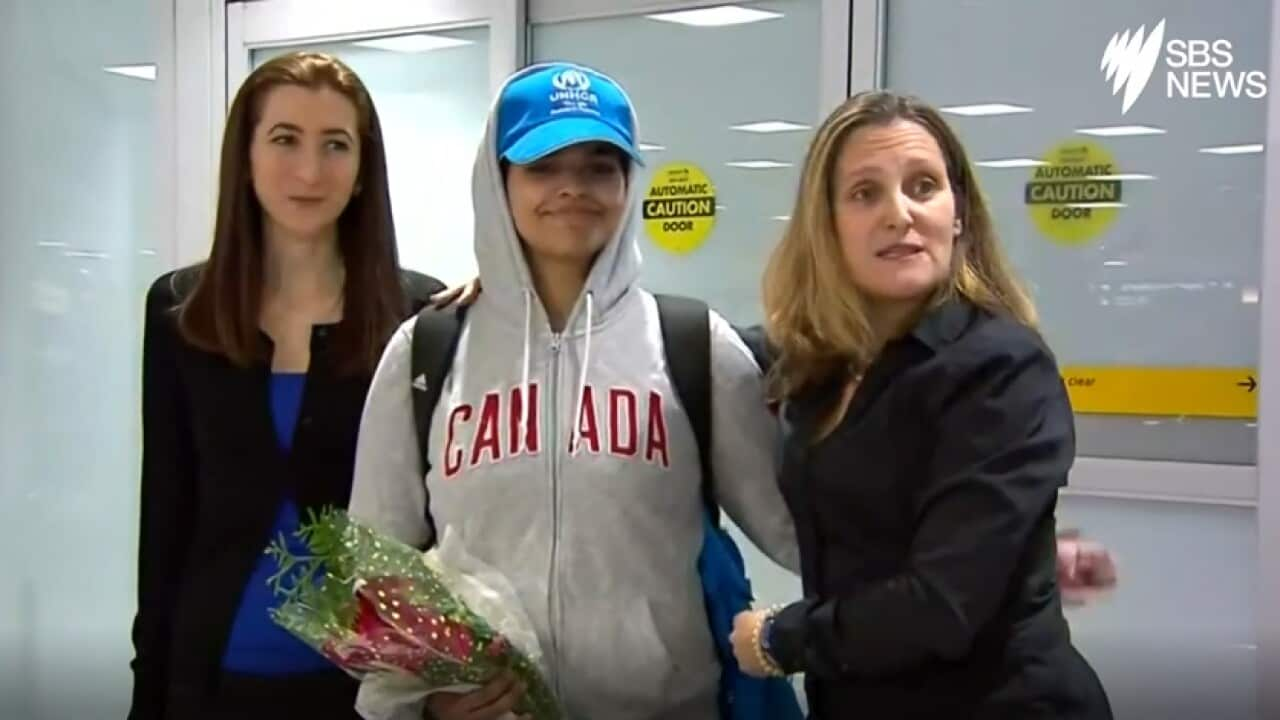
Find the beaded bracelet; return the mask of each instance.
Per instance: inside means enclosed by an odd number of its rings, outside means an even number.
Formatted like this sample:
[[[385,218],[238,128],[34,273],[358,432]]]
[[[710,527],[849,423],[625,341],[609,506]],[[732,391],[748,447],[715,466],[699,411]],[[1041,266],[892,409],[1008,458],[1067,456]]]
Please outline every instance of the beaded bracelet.
[[[758,664],[763,668],[768,675],[776,677],[782,677],[786,674],[779,665],[764,651],[762,634],[764,626],[777,615],[783,606],[777,605],[767,610],[753,629],[752,643]]]

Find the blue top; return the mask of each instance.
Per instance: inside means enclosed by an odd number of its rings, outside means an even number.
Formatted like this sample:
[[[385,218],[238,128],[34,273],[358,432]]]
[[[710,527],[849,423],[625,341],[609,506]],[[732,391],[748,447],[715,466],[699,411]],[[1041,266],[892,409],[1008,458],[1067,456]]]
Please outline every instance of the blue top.
[[[275,560],[264,554],[260,559],[244,590],[225,651],[222,665],[225,670],[252,675],[280,675],[318,671],[334,668],[328,660],[272,621],[267,611],[279,604],[266,581],[278,570]],[[290,452],[305,385],[306,373],[272,373],[270,385],[270,408],[279,444],[285,452]],[[273,539],[284,534],[293,553],[306,553],[306,547],[293,536],[299,524],[298,508],[292,499],[285,499],[270,535]]]

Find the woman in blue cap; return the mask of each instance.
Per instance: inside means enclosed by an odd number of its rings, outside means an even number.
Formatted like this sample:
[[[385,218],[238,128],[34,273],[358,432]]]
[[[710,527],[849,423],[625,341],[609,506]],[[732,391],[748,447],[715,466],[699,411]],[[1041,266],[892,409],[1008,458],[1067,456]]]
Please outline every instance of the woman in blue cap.
[[[432,419],[424,468],[415,428],[411,365],[413,321],[396,331],[375,374],[361,424],[351,515],[409,543],[425,547],[451,526],[471,555],[507,575],[535,625],[554,688],[571,718],[711,720],[720,716],[717,699],[721,676],[696,563],[703,541],[702,475],[697,441],[669,372],[656,298],[636,286],[641,258],[636,242],[635,169],[640,163],[634,110],[615,81],[587,67],[558,63],[533,66],[512,76],[498,94],[474,168],[475,250],[485,293],[470,307]],[[747,348],[725,320],[710,313],[710,462],[716,468],[715,500],[765,553],[794,572],[799,567],[794,527],[774,479],[775,424],[767,409],[760,372]],[[512,680],[503,677],[468,695],[433,694],[427,708],[438,720],[497,718],[509,710],[520,695]],[[421,708],[403,708],[400,717],[421,717]]]

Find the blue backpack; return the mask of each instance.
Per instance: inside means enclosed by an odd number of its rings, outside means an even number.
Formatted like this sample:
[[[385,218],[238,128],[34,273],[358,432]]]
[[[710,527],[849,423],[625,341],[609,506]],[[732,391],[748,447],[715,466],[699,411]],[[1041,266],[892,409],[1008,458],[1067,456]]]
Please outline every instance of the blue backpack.
[[[753,596],[741,552],[728,532],[720,524],[719,507],[712,488],[713,476],[710,457],[711,420],[710,335],[708,305],[694,299],[668,295],[656,295],[666,358],[671,378],[695,433],[699,450],[704,504],[704,540],[697,563],[703,587],[704,602],[722,671],[719,698],[721,720],[804,720],[792,683],[786,678],[753,678],[740,671],[729,641],[735,615],[751,607]],[[425,377],[427,390],[413,393],[415,418],[424,472],[431,467],[427,453],[431,419],[444,379],[451,366],[466,313],[465,307],[443,313],[426,307],[417,315],[413,337],[410,378]],[[425,513],[428,524],[432,523],[429,511]]]
[[[713,489],[714,474],[710,456],[711,420],[710,331],[707,305],[698,300],[658,294],[657,301],[665,352],[670,375],[693,428],[699,448],[704,506],[704,540],[698,561],[708,619],[722,669],[719,700],[721,720],[803,720],[804,716],[789,678],[753,678],[740,671],[729,640],[734,618],[739,612],[749,609],[754,599],[741,551],[720,521],[719,508]]]

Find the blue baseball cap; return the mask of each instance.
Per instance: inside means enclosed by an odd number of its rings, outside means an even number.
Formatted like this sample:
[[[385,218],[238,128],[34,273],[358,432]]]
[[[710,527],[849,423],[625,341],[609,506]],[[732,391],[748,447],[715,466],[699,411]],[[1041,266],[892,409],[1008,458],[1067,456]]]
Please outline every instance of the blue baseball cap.
[[[639,164],[644,165],[635,135],[634,115],[630,101],[619,85],[609,77],[586,67],[565,63],[555,63],[535,67],[518,76],[506,85],[499,98],[497,113],[498,129],[497,147],[499,157],[519,165],[527,164],[572,145],[592,141],[609,143],[624,151]]]

